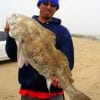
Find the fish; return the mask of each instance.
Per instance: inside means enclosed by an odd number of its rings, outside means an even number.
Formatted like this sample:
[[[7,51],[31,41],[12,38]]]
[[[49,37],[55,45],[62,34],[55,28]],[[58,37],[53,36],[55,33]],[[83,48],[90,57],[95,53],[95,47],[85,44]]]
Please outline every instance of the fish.
[[[64,53],[57,49],[56,49],[55,45],[56,41],[56,37],[54,33],[48,29],[44,28],[41,24],[36,21],[36,20],[29,17],[21,14],[15,14],[17,13],[13,14],[12,14],[7,17],[7,21],[10,29],[9,34],[9,36],[16,40],[17,47],[18,51],[17,49],[18,66],[20,66],[20,67],[24,64],[29,64],[35,69],[42,75],[46,78],[48,89],[50,89],[51,79],[52,81],[53,77],[57,77],[59,81],[60,86],[61,86],[68,95],[70,98],[70,100],[92,100],[91,98],[82,92],[77,89],[73,84],[74,83],[74,79],[72,78],[72,74],[70,70],[69,65],[68,59],[64,54]]]

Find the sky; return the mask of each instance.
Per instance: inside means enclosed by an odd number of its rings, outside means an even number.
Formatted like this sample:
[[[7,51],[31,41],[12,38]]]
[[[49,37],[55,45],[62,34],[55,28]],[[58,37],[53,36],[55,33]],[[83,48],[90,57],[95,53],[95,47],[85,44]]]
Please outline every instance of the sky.
[[[56,13],[54,16],[55,17],[57,17],[61,19],[62,21],[62,25],[63,25],[69,29],[70,33],[82,34],[95,35],[99,35],[100,37],[100,0],[60,0],[60,8]],[[38,7],[37,6],[37,0],[2,0],[2,1],[0,0],[1,1],[0,4],[0,29],[3,29],[5,24],[6,18],[9,15],[13,13],[18,13],[23,14],[30,17],[34,15],[38,15],[39,11]]]

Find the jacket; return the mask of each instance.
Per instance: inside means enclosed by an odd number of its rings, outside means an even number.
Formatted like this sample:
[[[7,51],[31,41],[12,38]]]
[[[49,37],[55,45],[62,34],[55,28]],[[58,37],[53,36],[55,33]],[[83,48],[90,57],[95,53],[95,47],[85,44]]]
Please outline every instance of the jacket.
[[[29,95],[36,98],[40,98],[42,99],[49,98],[51,96],[60,95],[58,94],[63,94],[63,89],[55,87],[52,85],[51,84],[50,91],[52,93],[49,93],[44,76],[40,75],[29,63],[29,66],[28,64],[26,68],[25,64],[22,68],[19,68],[18,75],[18,80],[21,86],[20,91],[19,91],[21,95]],[[41,25],[55,33],[56,37],[56,42],[55,47],[60,50],[68,57],[69,65],[69,66],[72,71],[74,64],[74,53],[73,42],[71,36],[71,35],[66,27],[62,26],[61,24],[61,20],[56,18],[52,18],[52,20],[50,22],[46,23],[42,23],[38,21],[38,17],[39,16],[34,16],[31,18],[33,18],[39,22]],[[6,51],[9,57],[13,60],[17,60],[17,47],[15,42],[14,39],[12,39],[8,34],[6,45]]]

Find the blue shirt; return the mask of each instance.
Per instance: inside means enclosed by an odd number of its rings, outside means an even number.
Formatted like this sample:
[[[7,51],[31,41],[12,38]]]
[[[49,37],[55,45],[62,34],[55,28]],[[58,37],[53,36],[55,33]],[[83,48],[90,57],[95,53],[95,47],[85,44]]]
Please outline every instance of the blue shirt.
[[[37,18],[39,17],[37,16],[33,16],[33,18],[37,20],[41,25],[55,33],[56,37],[56,45],[55,45],[57,49],[61,50],[67,57],[69,62],[69,65],[70,69],[73,69],[74,63],[74,53],[73,42],[71,36],[71,35],[66,27],[62,26],[61,24],[61,20],[56,18],[52,18],[52,20],[51,21],[47,23],[43,23],[39,22]]]

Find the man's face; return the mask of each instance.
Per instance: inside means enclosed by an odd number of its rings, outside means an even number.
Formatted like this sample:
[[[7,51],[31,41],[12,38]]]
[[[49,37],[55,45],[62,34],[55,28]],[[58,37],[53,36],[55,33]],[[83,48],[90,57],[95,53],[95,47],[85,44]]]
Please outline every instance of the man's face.
[[[39,7],[40,9],[40,16],[43,18],[48,19],[52,18],[52,17],[56,11],[57,9],[56,5],[52,3],[48,2],[45,2],[41,3]]]

